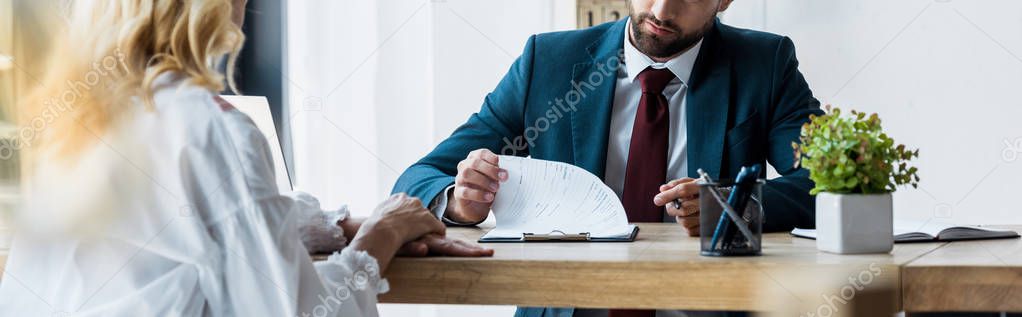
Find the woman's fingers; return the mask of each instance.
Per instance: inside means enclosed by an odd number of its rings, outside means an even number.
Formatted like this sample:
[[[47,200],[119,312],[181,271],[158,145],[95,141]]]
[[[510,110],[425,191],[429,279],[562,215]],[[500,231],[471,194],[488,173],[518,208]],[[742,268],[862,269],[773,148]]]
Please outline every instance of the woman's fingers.
[[[374,213],[380,217],[384,217],[389,214],[399,213],[405,211],[424,208],[422,203],[418,198],[409,196],[404,193],[399,193],[392,195],[378,205]]]
[[[433,234],[444,236],[446,233],[446,226],[427,210],[422,208],[413,211],[406,217],[400,219],[396,219],[396,227],[403,231],[401,234],[403,237],[403,243],[416,240],[426,235]]]
[[[413,241],[405,244],[398,250],[397,254],[398,256],[419,257],[428,255],[429,250],[428,246],[424,242],[420,241]]]
[[[367,229],[383,230],[391,232],[401,239],[400,244],[394,246],[398,255],[407,256],[423,256],[430,254],[457,256],[489,256],[493,255],[493,250],[459,240],[446,238],[446,226],[440,221],[428,210],[424,208],[419,200],[401,193],[390,198],[379,207],[378,219]],[[382,238],[386,235],[376,235],[377,238]]]
[[[494,252],[492,249],[485,248],[478,245],[455,239],[434,235],[428,235],[419,240],[423,242],[428,246],[430,254],[438,255],[453,256],[469,257],[492,256]]]
[[[446,235],[446,226],[435,217],[428,209],[424,208],[417,198],[408,196],[402,193],[393,196],[378,207],[378,213],[373,217],[378,218],[374,226],[376,230],[390,231],[394,238],[400,239],[399,245],[415,240],[424,235],[431,234]]]
[[[423,209],[424,214],[420,216],[422,219],[421,221],[427,225],[427,232],[423,233],[424,235],[430,233],[435,234],[441,236],[445,236],[446,232],[446,226],[439,220],[427,210]]]

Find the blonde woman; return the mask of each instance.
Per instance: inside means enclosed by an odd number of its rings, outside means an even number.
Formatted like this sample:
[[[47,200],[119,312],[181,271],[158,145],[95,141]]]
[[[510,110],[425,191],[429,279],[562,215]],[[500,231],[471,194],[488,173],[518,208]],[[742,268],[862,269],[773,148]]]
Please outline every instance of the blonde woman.
[[[249,119],[216,96],[225,78],[211,64],[227,54],[229,71],[244,40],[240,28],[244,12],[245,0],[72,0],[65,36],[55,40],[47,74],[19,109],[23,125],[19,135],[30,165],[24,205],[17,214],[18,231],[0,285],[0,313],[13,316],[376,316],[376,294],[387,291],[387,282],[380,277],[395,253],[488,256],[493,251],[443,237],[444,227],[416,200],[400,194],[383,202],[369,220],[350,219],[346,208],[323,210],[317,200],[304,193],[278,193],[267,143]],[[309,252],[335,252],[325,261],[312,263]]]

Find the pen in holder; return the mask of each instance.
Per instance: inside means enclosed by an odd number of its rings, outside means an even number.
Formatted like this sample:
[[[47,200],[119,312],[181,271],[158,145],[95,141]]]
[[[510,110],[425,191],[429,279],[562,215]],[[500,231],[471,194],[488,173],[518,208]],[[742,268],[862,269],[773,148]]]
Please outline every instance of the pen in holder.
[[[700,190],[700,236],[701,254],[705,256],[738,256],[761,255],[761,248],[763,213],[761,188],[765,181],[754,177],[744,182],[743,187],[733,183],[709,182],[703,181],[699,182]],[[758,176],[758,172],[751,175]]]

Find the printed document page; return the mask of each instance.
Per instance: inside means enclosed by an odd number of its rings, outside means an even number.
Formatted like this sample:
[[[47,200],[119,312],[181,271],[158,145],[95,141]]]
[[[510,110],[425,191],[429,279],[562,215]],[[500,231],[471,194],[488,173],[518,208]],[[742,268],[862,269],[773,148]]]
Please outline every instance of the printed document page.
[[[496,219],[496,228],[487,233],[483,238],[510,238],[521,237],[523,233],[548,234],[557,231],[567,234],[589,233],[592,238],[610,238],[629,237],[634,226],[628,224],[627,217],[622,204],[613,191],[596,176],[581,168],[566,163],[510,156],[500,156],[499,166],[508,172],[508,180],[502,184],[496,195],[492,209]]]

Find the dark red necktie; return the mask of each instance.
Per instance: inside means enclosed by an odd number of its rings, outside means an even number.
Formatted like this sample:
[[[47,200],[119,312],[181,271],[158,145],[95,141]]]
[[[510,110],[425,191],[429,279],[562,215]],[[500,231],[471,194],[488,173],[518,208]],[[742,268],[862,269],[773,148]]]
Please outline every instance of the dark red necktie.
[[[647,68],[636,77],[641,84],[642,94],[634,122],[628,154],[622,200],[629,222],[662,222],[665,208],[656,206],[653,202],[654,196],[659,193],[659,187],[666,182],[670,121],[668,101],[662,92],[668,83],[677,76],[667,69],[659,69]],[[655,317],[655,310],[609,310],[609,317]]]
[[[641,84],[642,94],[634,121],[627,161],[622,201],[625,208],[629,222],[662,222],[664,208],[655,206],[652,199],[659,193],[659,187],[666,183],[670,121],[669,108],[667,99],[663,94],[663,89],[676,76],[667,69],[659,69],[647,68],[636,77]]]

